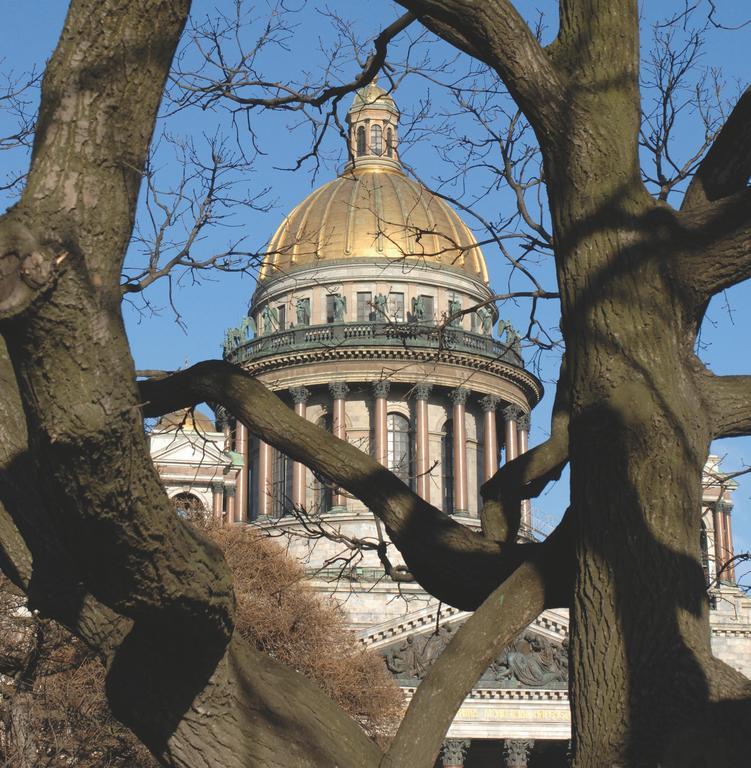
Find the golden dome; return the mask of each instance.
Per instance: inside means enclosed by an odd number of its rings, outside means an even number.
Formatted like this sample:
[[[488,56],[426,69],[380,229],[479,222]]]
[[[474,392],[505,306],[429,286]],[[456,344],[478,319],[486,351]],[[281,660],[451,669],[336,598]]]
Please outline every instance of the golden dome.
[[[398,117],[399,112],[391,95],[374,81],[364,87],[357,90],[353,98],[353,100],[348,112],[348,117],[350,118],[361,110],[368,108],[383,109],[390,112]]]
[[[289,214],[270,241],[267,256],[259,276],[261,280],[283,275],[300,268],[360,259],[404,264],[405,270],[418,265],[460,271],[481,282],[489,283],[486,263],[474,236],[455,211],[444,201],[405,175],[393,160],[389,165],[380,158],[358,158],[342,175],[314,191]]]
[[[163,415],[158,421],[155,427],[155,431],[163,432],[176,431],[180,429],[187,432],[197,432],[201,433],[210,432],[217,432],[216,427],[211,418],[199,410],[186,408]]]

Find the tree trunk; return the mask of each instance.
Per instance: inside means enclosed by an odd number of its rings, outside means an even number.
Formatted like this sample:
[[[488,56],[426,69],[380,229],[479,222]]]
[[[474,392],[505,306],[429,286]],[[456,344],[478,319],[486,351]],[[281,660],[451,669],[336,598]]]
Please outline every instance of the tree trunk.
[[[717,710],[719,697],[736,698],[748,693],[747,680],[712,658],[706,590],[700,560],[701,477],[711,437],[710,424],[699,387],[693,350],[694,334],[687,315],[661,271],[662,256],[653,205],[636,187],[631,195],[624,193],[613,211],[605,203],[598,219],[602,229],[589,234],[571,224],[558,230],[569,234],[571,246],[559,269],[564,296],[563,310],[572,400],[569,445],[577,563],[571,634],[571,693],[575,768],[715,766],[719,754],[727,754],[733,765],[744,759],[738,731],[733,735]],[[566,200],[575,222],[586,221],[589,201],[577,201],[576,189],[569,189]],[[688,734],[701,736],[687,763],[683,749]]]

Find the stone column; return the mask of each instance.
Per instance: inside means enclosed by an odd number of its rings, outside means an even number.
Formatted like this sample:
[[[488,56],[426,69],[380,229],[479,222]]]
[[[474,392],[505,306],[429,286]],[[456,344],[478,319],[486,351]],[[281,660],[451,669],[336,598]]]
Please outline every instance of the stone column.
[[[221,522],[223,515],[224,489],[224,485],[222,481],[214,481],[211,483],[212,495],[212,516],[215,521]]]
[[[451,391],[449,395],[453,404],[454,458],[454,514],[466,515],[468,511],[468,489],[466,443],[465,404],[471,390],[461,387]]]
[[[714,537],[715,567],[715,571],[718,581],[726,581],[728,578],[727,570],[722,570],[722,567],[727,560],[725,548],[725,529],[724,502],[717,501],[712,506]]]
[[[346,420],[345,399],[349,389],[346,383],[342,382],[333,382],[329,384],[329,390],[333,399],[332,420],[332,431],[335,436],[342,440],[346,440]],[[332,496],[332,507],[342,507],[346,506],[346,498],[339,488],[336,488]]]
[[[259,438],[258,443],[258,456],[257,507],[257,516],[270,517],[272,508],[272,498],[271,494],[272,488],[272,449],[270,445]]]
[[[227,519],[228,523],[234,522],[235,518],[235,486],[225,486],[226,507]]]
[[[534,744],[534,740],[520,739],[516,740],[506,739],[504,745],[503,751],[505,764],[506,768],[527,768],[529,754]]]
[[[387,399],[390,389],[390,381],[382,380],[372,383],[374,399],[374,456],[377,461],[384,466],[387,466],[388,459],[387,438]]]
[[[498,468],[498,442],[497,437],[496,414],[497,409],[500,402],[500,398],[494,395],[488,395],[479,400],[484,413],[484,438],[483,453],[484,457],[483,480],[486,482],[495,474]]]
[[[454,739],[447,739],[443,742],[442,749],[442,760],[443,768],[463,768],[466,755],[471,743],[470,740]]]
[[[730,559],[734,558],[734,545],[732,529],[732,517],[731,513],[732,509],[732,505],[726,502],[725,507],[725,521],[727,548],[729,560]],[[735,583],[735,572],[734,563],[731,563],[728,569],[728,577],[731,582]]]
[[[295,460],[292,464],[292,504],[296,507],[301,507],[305,505],[306,497],[306,469],[305,465]],[[307,388],[301,386],[290,388],[289,392],[293,400],[295,413],[302,418],[306,418],[306,406],[311,393]]]
[[[415,400],[416,432],[415,458],[416,486],[416,493],[426,501],[430,502],[430,461],[428,415],[428,401],[433,385],[423,382],[416,385],[414,389]]]
[[[518,420],[522,414],[521,410],[515,405],[510,405],[503,410],[503,414],[505,422],[505,435],[506,463],[510,462],[518,456]]]
[[[518,455],[526,453],[528,449],[528,438],[531,422],[531,418],[529,413],[524,413],[517,419]],[[521,518],[520,533],[530,535],[532,528],[531,502],[528,498],[521,501]]]
[[[242,456],[242,466],[239,471],[237,479],[235,511],[234,522],[247,522],[249,462],[248,439],[248,431],[246,426],[237,420],[236,425],[235,448],[236,452]]]
[[[732,536],[732,528],[731,515],[732,505],[725,501],[719,500],[714,504],[721,522],[722,536],[722,564],[728,563],[734,556],[734,546]],[[731,562],[725,569],[722,574],[722,580],[734,583],[735,579],[734,565]]]

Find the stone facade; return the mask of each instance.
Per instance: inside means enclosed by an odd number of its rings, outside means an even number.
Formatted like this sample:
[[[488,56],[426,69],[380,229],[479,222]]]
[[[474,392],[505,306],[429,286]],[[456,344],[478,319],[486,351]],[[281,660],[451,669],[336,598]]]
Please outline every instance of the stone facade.
[[[398,155],[398,111],[392,99],[375,85],[358,92],[349,114],[351,160],[340,176],[311,194],[291,212],[272,239],[247,318],[225,336],[225,358],[254,374],[306,419],[318,423],[388,466],[419,494],[469,527],[478,527],[479,488],[499,467],[527,450],[531,411],[542,396],[542,385],[524,367],[518,333],[497,314],[482,252],[455,211],[403,174]],[[170,494],[191,493],[227,523],[250,524],[284,538],[291,554],[307,568],[312,587],[340,603],[364,646],[378,650],[408,697],[467,614],[439,604],[415,584],[389,582],[373,549],[353,553],[345,538],[377,543],[384,532],[365,506],[264,443],[226,415],[209,431],[155,432],[151,436],[154,458]],[[546,611],[495,659],[458,712],[437,764],[454,767],[563,765],[570,736],[567,664],[568,614],[564,611]],[[742,671],[751,673],[751,602],[734,584],[731,517],[733,483],[723,476],[715,457],[707,465],[702,543],[707,581],[711,588],[712,643],[717,655]],[[532,507],[524,504],[521,536],[534,537]],[[394,565],[402,562],[392,547],[388,553]]]

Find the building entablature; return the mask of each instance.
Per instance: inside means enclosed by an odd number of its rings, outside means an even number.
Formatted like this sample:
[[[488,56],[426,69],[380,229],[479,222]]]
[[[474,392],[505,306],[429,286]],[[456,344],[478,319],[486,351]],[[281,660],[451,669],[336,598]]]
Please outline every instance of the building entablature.
[[[514,405],[526,413],[538,403],[543,394],[542,385],[537,378],[523,368],[502,361],[490,355],[486,357],[474,353],[395,345],[387,347],[347,346],[277,352],[255,358],[234,360],[271,389],[278,392],[297,386],[311,386],[326,385],[332,381],[359,383],[376,382],[385,379],[394,384],[414,385],[418,382],[430,381],[437,389],[434,394],[438,396],[440,388],[451,389],[464,386],[479,398],[487,395],[500,397],[505,405]]]

